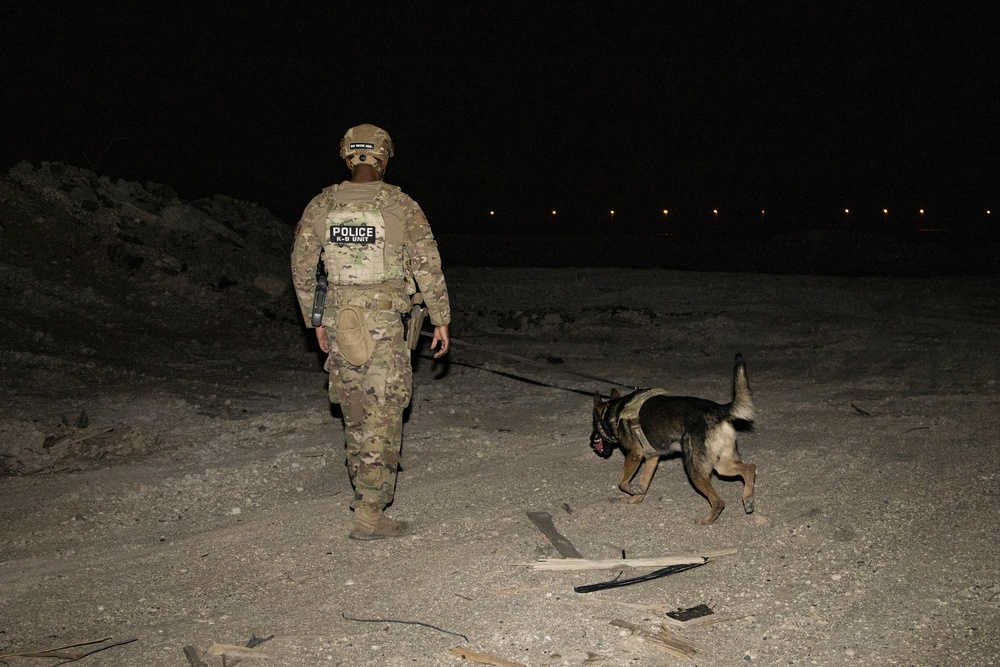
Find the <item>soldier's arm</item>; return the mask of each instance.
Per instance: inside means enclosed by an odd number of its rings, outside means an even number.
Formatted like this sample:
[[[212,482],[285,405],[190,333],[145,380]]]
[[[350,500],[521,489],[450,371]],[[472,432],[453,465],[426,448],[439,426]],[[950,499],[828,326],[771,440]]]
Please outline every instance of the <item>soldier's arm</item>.
[[[306,209],[296,229],[295,237],[291,255],[291,267],[293,284],[306,327],[312,328],[311,318],[314,292],[316,285],[316,269],[322,249],[322,244],[320,239],[316,237],[314,230],[315,217],[319,213],[314,199]]]
[[[431,322],[436,327],[449,325],[451,318],[451,311],[447,288],[443,274],[440,254],[426,217],[416,203],[412,203],[407,208],[405,219],[408,244],[407,250],[410,255],[411,271],[426,304]]]

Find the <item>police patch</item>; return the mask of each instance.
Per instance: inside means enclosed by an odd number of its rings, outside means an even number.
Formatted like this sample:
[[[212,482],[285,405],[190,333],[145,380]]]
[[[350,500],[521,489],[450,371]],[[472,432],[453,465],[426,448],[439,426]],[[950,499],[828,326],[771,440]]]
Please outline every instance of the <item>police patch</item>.
[[[371,244],[375,243],[376,237],[376,228],[373,226],[329,226],[330,234],[330,242],[340,244]]]
[[[375,151],[375,144],[370,142],[352,142],[348,144],[350,150],[366,150]]]

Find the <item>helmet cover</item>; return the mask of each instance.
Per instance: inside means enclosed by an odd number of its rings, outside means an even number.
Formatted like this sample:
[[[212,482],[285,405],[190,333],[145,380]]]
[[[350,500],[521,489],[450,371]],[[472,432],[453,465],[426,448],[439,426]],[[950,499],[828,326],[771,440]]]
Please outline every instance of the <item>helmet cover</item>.
[[[380,173],[384,171],[388,158],[394,155],[394,150],[392,141],[387,131],[371,124],[364,124],[349,128],[340,142],[340,157],[348,160],[350,167],[353,168],[359,164],[372,164]]]

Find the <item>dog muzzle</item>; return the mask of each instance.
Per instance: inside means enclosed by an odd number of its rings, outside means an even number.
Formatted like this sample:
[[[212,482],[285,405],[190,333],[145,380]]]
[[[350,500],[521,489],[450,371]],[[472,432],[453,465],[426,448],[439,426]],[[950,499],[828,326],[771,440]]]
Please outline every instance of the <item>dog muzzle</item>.
[[[598,432],[594,432],[591,437],[590,444],[595,453],[603,458],[609,458],[614,450],[613,446],[608,446]]]

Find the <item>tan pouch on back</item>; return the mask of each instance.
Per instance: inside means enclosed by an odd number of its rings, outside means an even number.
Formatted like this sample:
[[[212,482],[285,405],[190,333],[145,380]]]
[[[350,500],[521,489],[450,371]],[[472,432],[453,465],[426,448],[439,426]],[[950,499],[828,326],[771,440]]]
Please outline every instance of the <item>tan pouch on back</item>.
[[[338,310],[334,330],[334,334],[340,353],[348,363],[354,366],[360,366],[366,363],[372,356],[374,344],[365,317],[364,309],[358,306],[350,305],[344,305]]]

